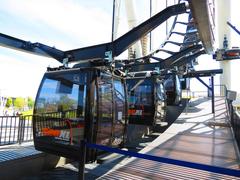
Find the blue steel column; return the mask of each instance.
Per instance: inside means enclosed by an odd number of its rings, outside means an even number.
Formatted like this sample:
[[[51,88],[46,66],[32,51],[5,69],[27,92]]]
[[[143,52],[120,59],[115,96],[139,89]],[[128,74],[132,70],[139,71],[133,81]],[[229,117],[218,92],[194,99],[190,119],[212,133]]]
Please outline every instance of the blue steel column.
[[[215,98],[214,87],[214,76],[211,76],[211,84],[212,98],[212,113],[215,113],[215,103],[214,96]]]

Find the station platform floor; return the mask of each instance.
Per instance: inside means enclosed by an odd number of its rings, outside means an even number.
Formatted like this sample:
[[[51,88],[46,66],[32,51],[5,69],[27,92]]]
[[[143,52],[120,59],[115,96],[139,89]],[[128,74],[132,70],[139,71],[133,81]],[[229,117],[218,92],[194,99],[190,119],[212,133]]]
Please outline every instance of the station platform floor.
[[[7,161],[9,161],[17,159],[23,158],[34,155],[36,155],[42,153],[34,149],[33,142],[28,142],[20,145],[16,144],[10,145],[0,146],[0,163]]]
[[[33,142],[24,142],[26,143],[1,146],[0,147],[0,180],[18,180],[26,176],[31,176],[40,175],[42,171],[46,170],[47,169],[55,167],[55,166],[59,161],[59,157],[38,151],[34,148]]]
[[[33,162],[41,156],[42,156],[42,153],[34,149],[33,142],[29,142],[31,143],[24,143],[20,145],[18,144],[0,146],[0,178],[1,180],[10,179],[16,179],[21,176],[25,176],[23,175],[29,171],[29,169],[27,169],[32,167],[32,171],[36,171],[34,169],[35,164]]]
[[[168,129],[145,148],[140,153],[170,158],[180,160],[199,163],[227,168],[240,169],[240,164],[238,151],[230,126],[227,111],[227,106],[224,98],[215,98],[215,114],[211,114],[211,100],[206,98],[199,98],[190,102],[178,118]],[[136,158],[130,158],[122,163],[118,163],[118,167],[112,169],[104,175],[97,179],[134,179],[138,180],[145,179],[238,179],[234,177],[183,167]]]
[[[211,100],[207,98],[200,98],[191,100],[179,117],[167,130],[152,141],[145,144],[143,149],[138,152],[141,153],[175,159],[215,166],[234,169],[240,169],[239,151],[237,148],[236,143],[231,130],[225,99],[221,98],[215,98],[215,114],[211,114]],[[135,180],[148,179],[177,179],[175,180],[184,179],[232,179],[240,179],[240,178],[189,168],[141,159],[128,157],[114,154],[106,163],[101,164],[95,163],[85,165],[85,179],[117,179]],[[38,176],[21,178],[23,180],[27,180],[54,179],[58,180],[63,179],[78,179],[78,164],[76,162],[56,168],[52,171],[45,171]]]

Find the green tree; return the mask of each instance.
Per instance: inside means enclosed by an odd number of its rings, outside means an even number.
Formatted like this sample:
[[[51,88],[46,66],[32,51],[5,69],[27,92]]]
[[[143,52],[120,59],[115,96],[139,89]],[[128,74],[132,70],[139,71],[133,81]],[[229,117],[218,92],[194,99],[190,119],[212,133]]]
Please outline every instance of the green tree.
[[[76,102],[72,99],[67,96],[68,95],[64,95],[60,97],[59,105],[60,105],[63,111],[65,111],[70,110],[74,108],[74,105],[76,105]]]
[[[34,100],[30,97],[27,98],[28,107],[31,109],[33,108],[34,104]]]
[[[12,99],[13,98],[8,97],[6,104],[7,109],[8,108],[11,107],[13,102]]]
[[[17,97],[14,102],[14,106],[19,109],[22,110],[24,108],[25,102],[24,98],[20,97]]]

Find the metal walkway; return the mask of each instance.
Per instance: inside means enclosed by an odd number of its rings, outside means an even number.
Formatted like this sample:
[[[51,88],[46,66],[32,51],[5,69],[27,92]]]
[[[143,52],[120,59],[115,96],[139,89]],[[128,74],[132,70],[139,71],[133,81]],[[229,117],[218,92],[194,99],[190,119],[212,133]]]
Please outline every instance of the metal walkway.
[[[59,161],[59,157],[52,155],[47,154],[36,150],[35,149],[32,142],[28,143],[24,143],[21,145],[8,145],[0,147],[0,179],[3,180],[13,180],[20,179],[23,177],[36,175],[40,174],[43,170],[52,168],[56,166],[56,165]]]
[[[0,148],[0,163],[2,163],[8,161],[14,160],[27,157],[30,156],[36,155],[42,153],[39,151],[35,150],[34,145],[33,147],[33,142],[29,143],[27,143],[23,145],[9,145],[1,147]]]
[[[152,155],[187,161],[228,168],[239,169],[240,162],[234,139],[228,121],[228,117],[225,100],[222,98],[215,98],[215,116],[211,112],[211,101],[206,98],[202,99],[198,99],[190,103],[183,113],[179,117],[166,131],[140,152]],[[131,158],[120,165],[97,179],[138,179],[136,180],[145,179],[238,179],[234,177],[183,167],[141,159]]]

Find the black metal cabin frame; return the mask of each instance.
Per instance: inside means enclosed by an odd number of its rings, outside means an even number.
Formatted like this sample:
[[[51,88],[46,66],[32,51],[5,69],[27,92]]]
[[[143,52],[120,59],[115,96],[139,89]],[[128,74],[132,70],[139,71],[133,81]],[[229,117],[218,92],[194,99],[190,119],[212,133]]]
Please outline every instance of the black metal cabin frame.
[[[35,104],[33,123],[34,141],[36,149],[39,150],[66,157],[73,159],[80,159],[80,140],[85,139],[89,142],[116,147],[123,146],[125,139],[127,119],[127,99],[125,84],[125,80],[113,75],[107,71],[97,68],[72,68],[74,69],[51,71],[46,73],[39,88]],[[70,114],[66,115],[67,111],[59,110],[59,112],[47,113],[39,113],[38,106],[39,108],[38,101],[41,101],[40,94],[43,90],[43,83],[46,78],[60,78],[62,82],[67,81],[61,78],[70,73],[78,74],[79,73],[85,73],[86,81],[86,87],[84,110],[84,116],[82,119],[77,115],[80,107],[76,108],[76,113],[72,115]],[[72,121],[73,125],[75,123],[78,118],[80,123],[84,124],[84,136],[78,139],[78,142],[74,144],[69,141],[71,140],[64,140],[58,137],[49,136],[49,134],[43,134],[42,130],[45,128],[51,128],[52,131],[65,131],[69,128],[65,120]],[[101,77],[105,78],[105,75],[110,89],[107,89],[108,93],[110,101],[107,101],[112,108],[111,116],[104,122],[103,116],[108,115],[101,111],[103,105],[100,101],[101,96],[106,92],[100,93],[100,89],[102,85],[100,81]],[[114,109],[117,105],[116,95],[117,97],[119,92],[113,82],[118,82],[118,88],[122,88],[123,91],[121,97],[124,98],[124,103],[122,112],[119,112]],[[88,151],[88,161],[93,161],[96,157],[97,153],[92,151]],[[115,117],[114,113],[118,113]],[[102,88],[103,92],[106,89]]]

